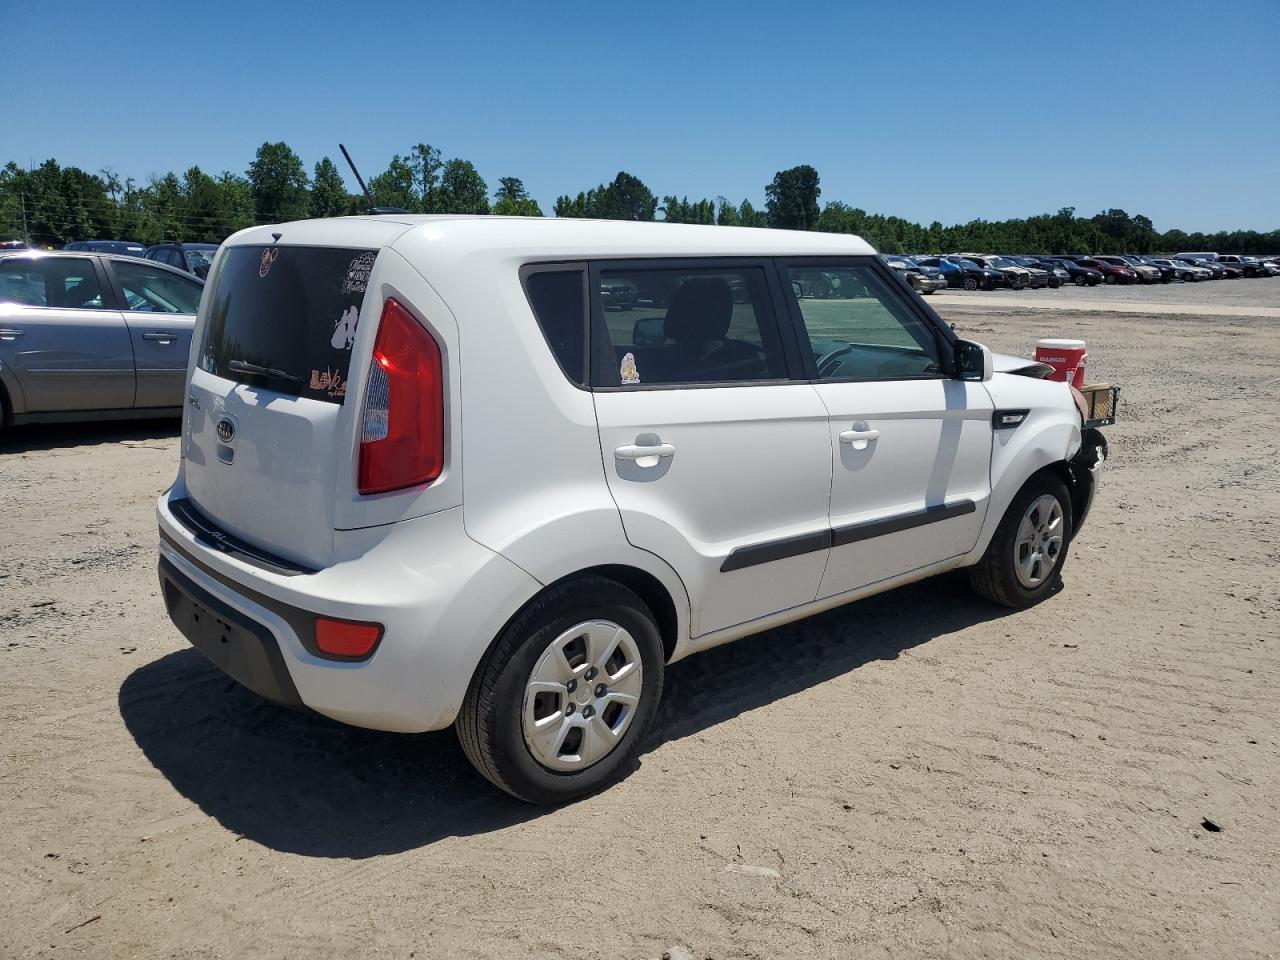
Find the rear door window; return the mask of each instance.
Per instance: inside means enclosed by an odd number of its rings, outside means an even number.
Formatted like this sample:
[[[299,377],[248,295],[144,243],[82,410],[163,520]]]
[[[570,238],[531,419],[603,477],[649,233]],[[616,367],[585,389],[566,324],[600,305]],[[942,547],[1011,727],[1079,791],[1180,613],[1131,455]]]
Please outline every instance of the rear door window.
[[[594,326],[592,385],[599,387],[641,388],[652,386],[731,384],[785,379],[788,374],[770,287],[763,267],[737,264],[720,267],[602,267],[592,273],[598,322]]]
[[[236,246],[226,251],[214,281],[198,355],[201,369],[230,380],[261,386],[283,394],[341,404],[346,394],[348,374],[357,325],[377,251],[351,248]]]

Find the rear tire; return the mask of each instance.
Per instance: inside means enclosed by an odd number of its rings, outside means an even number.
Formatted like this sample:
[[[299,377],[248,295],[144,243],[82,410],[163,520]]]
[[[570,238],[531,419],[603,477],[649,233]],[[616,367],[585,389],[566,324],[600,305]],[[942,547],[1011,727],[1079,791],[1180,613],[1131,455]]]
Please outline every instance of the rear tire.
[[[567,580],[536,598],[507,626],[474,675],[457,720],[457,734],[464,752],[480,774],[507,793],[534,804],[554,805],[573,801],[602,789],[629,767],[654,717],[663,687],[664,652],[652,612],[634,592],[615,582],[595,575]]]
[[[1041,472],[1030,479],[1010,504],[982,558],[970,571],[970,583],[975,592],[991,602],[1015,609],[1022,609],[1035,605],[1047,597],[1060,582],[1062,570],[1066,562],[1072,529],[1071,500],[1066,486],[1061,479],[1049,472]],[[1035,556],[1041,557],[1038,567]]]

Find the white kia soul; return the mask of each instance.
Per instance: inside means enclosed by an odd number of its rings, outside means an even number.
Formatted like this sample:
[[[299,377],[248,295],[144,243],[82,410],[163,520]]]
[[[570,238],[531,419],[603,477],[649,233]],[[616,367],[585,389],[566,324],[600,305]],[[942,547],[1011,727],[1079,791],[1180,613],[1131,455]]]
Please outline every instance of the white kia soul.
[[[862,240],[846,235],[628,222],[394,215],[299,222],[249,229],[224,243],[210,272],[194,334],[178,478],[158,503],[161,587],[170,616],[190,642],[233,678],[260,695],[363,727],[410,732],[456,726],[467,756],[492,783],[531,802],[556,803],[587,794],[628,768],[657,709],[666,665],[693,653],[943,571],[968,566],[978,593],[1012,607],[1034,604],[1053,590],[1092,498],[1106,446],[1068,384],[1041,379],[1049,368],[993,354],[956,336]]]

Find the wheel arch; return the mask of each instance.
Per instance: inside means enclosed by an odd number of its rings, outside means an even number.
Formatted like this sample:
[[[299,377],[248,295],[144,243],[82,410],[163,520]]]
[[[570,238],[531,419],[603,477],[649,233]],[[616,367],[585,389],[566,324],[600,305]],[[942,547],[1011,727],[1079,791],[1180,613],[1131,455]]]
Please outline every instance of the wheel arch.
[[[591,576],[603,577],[630,589],[649,607],[657,622],[665,661],[670,662],[683,656],[688,651],[689,617],[688,597],[677,575],[669,569],[656,571],[622,558],[609,558],[596,563],[581,565],[549,575],[544,571],[536,578],[540,586],[511,607],[511,612],[475,657],[470,669],[472,678],[483,666],[491,652],[511,625],[530,605],[549,592],[574,579]],[[651,555],[641,553],[637,559],[649,559]],[[651,558],[656,566],[658,558]]]
[[[573,580],[595,576],[610,580],[631,590],[648,606],[656,621],[663,647],[665,661],[669,663],[682,645],[680,641],[687,633],[687,605],[683,618],[677,600],[665,583],[652,572],[635,565],[623,562],[607,562],[575,569],[546,582],[522,602],[491,639],[479,660],[477,670],[482,664],[492,648],[515,620],[531,605],[550,592]]]
[[[680,635],[680,621],[675,600],[660,580],[651,573],[637,567],[624,564],[605,564],[577,571],[545,588],[550,589],[565,580],[581,576],[600,576],[618,583],[637,594],[654,615],[662,643],[665,661],[670,662],[675,653]]]
[[[0,427],[10,422],[15,415],[25,413],[25,400],[21,392],[21,387],[13,373],[0,363]]]

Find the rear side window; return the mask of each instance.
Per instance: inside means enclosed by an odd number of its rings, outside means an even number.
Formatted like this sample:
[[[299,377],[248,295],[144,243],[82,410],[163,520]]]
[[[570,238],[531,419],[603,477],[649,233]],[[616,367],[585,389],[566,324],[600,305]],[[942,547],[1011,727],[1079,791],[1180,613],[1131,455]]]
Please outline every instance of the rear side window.
[[[525,285],[531,306],[548,344],[566,376],[577,384],[585,383],[586,315],[584,287],[585,271],[579,269],[536,271],[526,277]]]
[[[595,293],[601,316],[593,331],[601,343],[593,348],[593,386],[631,389],[655,386],[739,383],[787,378],[787,370],[768,282],[763,268],[757,266],[600,269]]]
[[[378,251],[347,248],[240,246],[227,249],[214,283],[198,354],[201,369],[224,378],[267,388],[283,394],[341,404],[345,396],[352,349],[358,320]]]

